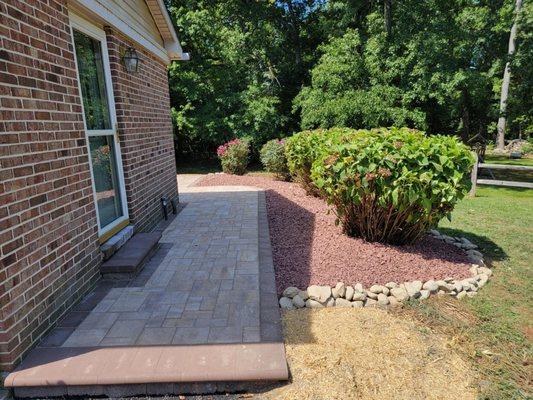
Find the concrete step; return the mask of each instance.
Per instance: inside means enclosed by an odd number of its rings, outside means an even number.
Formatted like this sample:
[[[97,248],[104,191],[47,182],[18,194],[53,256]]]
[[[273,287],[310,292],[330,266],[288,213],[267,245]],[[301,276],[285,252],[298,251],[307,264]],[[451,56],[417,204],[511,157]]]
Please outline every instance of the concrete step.
[[[99,247],[103,254],[104,260],[107,260],[117,252],[122,246],[126,244],[128,240],[132,237],[135,231],[135,225],[128,225],[114,235],[108,240]]]
[[[103,263],[101,267],[101,272],[104,277],[116,279],[129,279],[135,276],[151,256],[157,249],[158,243],[161,238],[161,232],[153,232],[151,233],[137,233],[108,260]]]
[[[31,351],[18,368],[7,377],[4,384],[6,388],[12,388],[15,396],[22,398],[38,398],[58,396],[100,396],[119,397],[143,395],[203,394],[228,391],[259,390],[278,382],[286,381],[289,376],[285,356],[284,343],[224,344],[188,346],[149,346],[101,348],[38,348]]]

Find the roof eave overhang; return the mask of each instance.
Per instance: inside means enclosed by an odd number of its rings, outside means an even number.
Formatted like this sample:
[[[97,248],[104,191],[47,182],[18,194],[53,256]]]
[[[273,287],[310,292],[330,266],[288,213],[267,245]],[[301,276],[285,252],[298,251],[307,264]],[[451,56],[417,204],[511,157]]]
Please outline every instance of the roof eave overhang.
[[[69,9],[73,11],[97,20],[106,25],[112,26],[129,38],[136,42],[163,62],[167,64],[174,60],[186,61],[190,59],[189,53],[184,53],[176,33],[165,6],[162,0],[145,0],[146,3],[163,41],[163,46],[159,45],[147,39],[141,35],[125,22],[111,13],[104,7],[100,3],[93,0],[69,0]]]
[[[190,59],[189,53],[184,53],[178,38],[173,24],[167,11],[166,7],[163,2],[163,0],[145,0],[164,42],[164,45],[170,60],[187,61]]]

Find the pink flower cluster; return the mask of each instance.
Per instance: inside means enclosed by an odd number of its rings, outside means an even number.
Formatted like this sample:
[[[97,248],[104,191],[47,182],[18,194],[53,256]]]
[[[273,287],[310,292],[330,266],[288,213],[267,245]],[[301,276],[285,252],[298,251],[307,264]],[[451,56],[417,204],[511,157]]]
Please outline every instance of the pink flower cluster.
[[[242,142],[238,139],[234,139],[224,144],[219,146],[217,149],[217,155],[220,157],[222,157],[230,146],[238,144],[239,144]]]

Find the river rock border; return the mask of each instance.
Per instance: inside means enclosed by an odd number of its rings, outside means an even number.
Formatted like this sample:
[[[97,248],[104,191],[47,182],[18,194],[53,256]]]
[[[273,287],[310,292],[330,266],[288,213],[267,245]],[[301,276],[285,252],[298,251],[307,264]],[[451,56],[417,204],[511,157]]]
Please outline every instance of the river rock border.
[[[346,285],[340,281],[335,287],[314,285],[302,290],[296,287],[289,287],[284,290],[279,302],[280,308],[289,310],[302,308],[345,307],[359,308],[364,307],[380,307],[384,308],[401,306],[406,301],[410,299],[425,300],[432,295],[453,296],[459,299],[466,297],[474,297],[479,289],[484,286],[492,275],[492,270],[485,265],[483,256],[476,245],[464,237],[454,237],[442,234],[435,230],[430,230],[429,234],[434,238],[444,241],[464,250],[472,263],[470,270],[472,277],[459,280],[451,277],[443,280],[414,281],[401,283],[391,282],[381,285],[374,285],[366,289],[359,283],[352,285]]]

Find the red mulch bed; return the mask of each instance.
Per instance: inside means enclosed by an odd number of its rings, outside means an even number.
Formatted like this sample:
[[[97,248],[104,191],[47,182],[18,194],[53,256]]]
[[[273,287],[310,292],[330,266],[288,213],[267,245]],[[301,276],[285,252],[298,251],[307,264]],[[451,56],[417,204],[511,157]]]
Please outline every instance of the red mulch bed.
[[[209,174],[196,184],[200,186],[235,185],[255,186],[265,189],[270,233],[278,292],[282,291],[289,286],[304,288],[312,284],[325,284],[334,285],[339,281],[348,284],[362,283],[365,287],[375,284],[384,284],[391,281],[400,282],[417,280],[442,279],[447,277],[466,278],[470,276],[468,269],[471,265],[463,252],[454,246],[427,236],[414,245],[396,246],[366,242],[362,239],[352,238],[343,235],[340,228],[334,225],[335,216],[328,212],[329,207],[323,200],[307,195],[297,184],[277,181],[267,177],[251,176],[237,176],[222,174]]]

